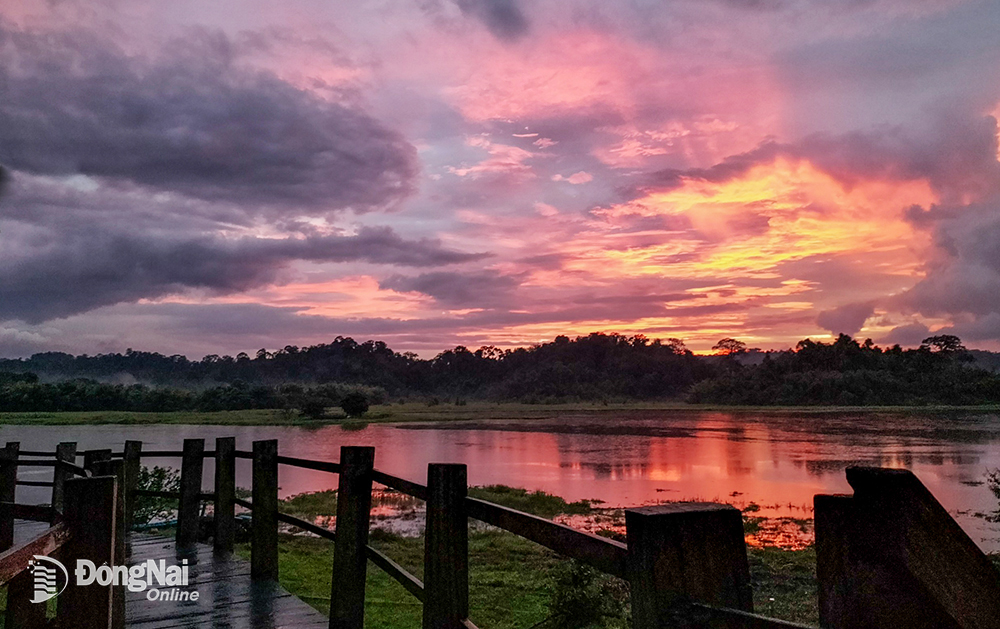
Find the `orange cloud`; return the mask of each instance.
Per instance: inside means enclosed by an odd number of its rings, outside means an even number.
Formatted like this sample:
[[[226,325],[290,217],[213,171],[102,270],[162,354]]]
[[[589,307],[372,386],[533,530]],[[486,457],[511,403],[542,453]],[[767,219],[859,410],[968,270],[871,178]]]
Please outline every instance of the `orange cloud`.
[[[300,308],[302,314],[327,316],[334,318],[360,318],[376,316],[384,318],[407,320],[426,315],[429,311],[434,311],[432,298],[419,294],[380,289],[378,280],[368,275],[362,275],[331,279],[313,279],[306,276],[295,282],[275,285],[234,295],[211,297],[196,295],[170,297],[159,301],[165,303],[224,303],[228,304],[249,303],[280,307]]]
[[[771,277],[778,263],[822,254],[892,252],[894,271],[917,270],[922,260],[917,254],[927,246],[927,235],[917,231],[904,219],[902,209],[913,204],[931,204],[937,197],[925,181],[903,182],[866,181],[849,189],[807,162],[779,159],[775,163],[754,167],[744,176],[721,184],[691,179],[675,190],[653,193],[636,201],[597,212],[612,221],[635,216],[681,216],[691,223],[691,232],[653,245],[632,250],[594,250],[586,267],[592,272],[614,275],[624,273],[657,273],[664,269],[659,261],[686,253],[697,254],[689,261],[669,264],[669,272],[689,277]]]

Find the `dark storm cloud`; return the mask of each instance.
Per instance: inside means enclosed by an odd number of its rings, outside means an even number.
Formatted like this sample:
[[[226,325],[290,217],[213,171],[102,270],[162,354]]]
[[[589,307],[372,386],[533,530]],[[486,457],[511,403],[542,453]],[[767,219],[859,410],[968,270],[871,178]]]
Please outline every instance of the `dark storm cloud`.
[[[885,337],[877,340],[880,345],[889,346],[897,344],[904,346],[915,346],[920,344],[924,338],[928,338],[932,334],[927,326],[919,322],[915,322],[894,327]]]
[[[997,245],[1000,240],[1000,197],[991,204],[966,208],[963,213],[936,226],[934,233],[941,259],[930,264],[926,276],[914,286],[892,300],[893,305],[910,312],[917,312],[929,316],[964,314],[978,317],[1000,312],[1000,249]]]
[[[0,22],[0,161],[13,169],[35,174],[79,174],[131,182],[200,199],[232,202],[249,209],[270,205],[299,207],[314,214],[348,208],[361,211],[390,206],[412,193],[418,167],[415,149],[403,138],[357,108],[323,100],[264,72],[241,68],[233,45],[224,35],[198,32],[164,47],[169,52],[152,59],[131,56],[93,34],[17,30]]]
[[[412,276],[394,275],[378,283],[380,288],[404,292],[419,292],[430,296],[442,304],[454,307],[486,307],[510,302],[510,293],[521,283],[518,277],[502,275],[496,271],[486,270],[473,273],[447,272],[434,272]]]
[[[201,237],[197,238],[159,237],[83,229],[43,242],[23,255],[3,260],[5,272],[0,275],[0,319],[19,319],[32,323],[69,316],[103,306],[147,298],[155,298],[193,288],[205,289],[222,294],[242,291],[274,281],[282,267],[295,260],[322,262],[363,262],[401,266],[428,267],[481,259],[484,254],[468,254],[446,249],[434,240],[405,240],[388,228],[367,228],[352,236],[320,236],[282,239]]]
[[[821,326],[834,334],[844,333],[853,336],[862,328],[865,322],[874,312],[875,302],[865,302],[848,304],[819,313],[816,322]]]
[[[457,0],[457,4],[463,13],[479,19],[495,37],[502,40],[509,41],[517,40],[527,33],[529,26],[528,21],[518,5],[517,0]]]
[[[944,192],[942,203],[925,209],[918,206],[907,208],[904,214],[916,228],[929,230],[936,246],[936,256],[927,262],[925,276],[910,289],[887,300],[888,305],[904,312],[936,317],[949,317],[956,321],[953,328],[945,328],[941,333],[967,334],[973,340],[999,339],[1000,331],[995,323],[1000,316],[1000,216],[1000,165],[997,161],[997,122],[992,116],[988,116],[963,124],[956,122],[949,127],[955,131],[943,145],[936,162],[929,158],[926,163],[931,181]],[[976,200],[968,203],[966,196]]]

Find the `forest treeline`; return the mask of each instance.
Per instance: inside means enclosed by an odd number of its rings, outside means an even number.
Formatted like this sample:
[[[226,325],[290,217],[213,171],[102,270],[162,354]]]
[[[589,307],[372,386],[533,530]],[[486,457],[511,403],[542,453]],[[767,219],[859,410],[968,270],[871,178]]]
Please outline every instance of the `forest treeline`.
[[[392,351],[383,341],[358,342],[342,336],[327,344],[227,356],[208,355],[201,360],[137,351],[91,356],[49,352],[22,359],[0,360],[0,411],[56,411],[129,410],[136,411],[227,410],[336,406],[348,393],[360,393],[373,404],[400,399],[458,403],[470,400],[511,401],[546,403],[580,401],[683,400],[698,403],[758,405],[818,405],[980,404],[1000,402],[1000,374],[973,366],[973,357],[955,336],[930,337],[919,349],[884,348],[843,335],[830,344],[803,339],[792,351],[759,352],[732,338],[718,342],[715,356],[694,356],[679,339],[652,340],[642,336],[595,333],[575,338],[559,336],[550,342],[514,349],[456,347],[429,359]]]

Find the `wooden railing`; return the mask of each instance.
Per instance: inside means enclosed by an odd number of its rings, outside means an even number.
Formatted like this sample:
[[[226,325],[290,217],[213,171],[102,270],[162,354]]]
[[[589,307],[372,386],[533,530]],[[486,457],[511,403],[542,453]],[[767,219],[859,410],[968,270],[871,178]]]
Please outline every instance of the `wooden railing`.
[[[123,529],[132,523],[136,497],[145,495],[178,499],[176,542],[179,553],[192,552],[197,541],[201,502],[214,502],[213,544],[217,553],[232,553],[235,540],[235,510],[238,506],[251,511],[251,574],[254,581],[278,581],[278,523],[290,525],[334,542],[330,620],[332,629],[362,629],[368,561],[384,571],[422,603],[424,629],[472,629],[469,613],[468,518],[472,518],[519,536],[629,582],[634,629],[669,627],[742,629],[809,628],[755,614],[741,512],[730,506],[711,503],[678,503],[626,510],[626,544],[591,534],[503,506],[469,497],[465,465],[429,464],[426,485],[375,470],[374,447],[342,447],[339,463],[279,456],[277,441],[255,441],[251,451],[237,450],[234,437],[216,439],[215,450],[206,450],[204,440],[185,439],[182,451],[144,450],[140,441],[126,441],[123,451],[97,450],[83,453],[84,465],[37,461],[26,457],[52,457],[52,453],[14,453],[17,465],[55,465],[52,504],[63,508],[6,506],[13,503],[10,447],[5,451],[3,517],[52,515],[56,526],[24,546],[54,552],[81,534],[80,511],[86,501],[88,518],[98,509],[119,511],[118,536],[97,538],[89,532],[86,554],[112,553],[112,564],[124,561]],[[847,476],[857,493],[852,497],[816,496],[816,526],[821,626],[828,629],[951,628],[1000,629],[1000,578],[987,559],[911,473],[852,467]],[[368,543],[374,482],[426,502],[423,581]],[[338,475],[336,532],[278,510],[279,469],[286,465]],[[143,457],[181,459],[180,492],[153,492],[134,489]],[[895,601],[905,600],[899,592],[913,585],[907,605],[923,597],[924,618],[870,596],[874,582],[884,587],[898,578]],[[252,501],[236,497],[236,460],[252,460]],[[0,573],[14,586],[23,570],[9,552],[0,561]],[[215,458],[214,492],[203,492],[203,459]],[[111,594],[112,623],[125,605]],[[75,456],[72,444],[60,444],[62,461]],[[67,474],[105,474],[70,481]],[[878,540],[880,553],[871,553],[872,540]],[[862,568],[879,574],[867,581]],[[65,513],[65,525],[58,524],[59,513]]]
[[[20,451],[19,443],[11,442],[0,453],[0,585],[7,585],[7,603],[4,622],[5,628],[32,629],[49,625],[46,603],[31,603],[35,584],[30,569],[36,555],[53,557],[70,566],[78,559],[88,559],[98,565],[105,563],[112,565],[124,563],[124,529],[117,527],[115,518],[123,487],[116,470],[121,466],[108,462],[88,470],[75,465],[75,444],[61,444],[55,452],[44,453]],[[124,596],[110,587],[76,587],[69,584],[59,598],[54,622],[63,627],[107,627],[120,628],[124,622]],[[15,503],[16,486],[52,487],[51,503],[45,505],[25,505]],[[47,522],[49,527],[18,545],[14,545],[15,520]],[[52,467],[53,481],[19,481],[17,476],[18,467]]]
[[[741,513],[731,506],[686,504],[627,510],[628,539],[640,536],[631,546],[484,500],[469,497],[465,465],[429,464],[426,485],[374,469],[375,449],[370,447],[342,447],[339,462],[319,461],[279,455],[277,441],[254,441],[252,451],[237,450],[234,438],[218,438],[214,450],[206,450],[204,440],[185,440],[183,451],[144,451],[140,442],[127,441],[123,451],[99,455],[123,459],[125,469],[138,470],[142,458],[181,458],[180,492],[127,491],[135,496],[150,495],[178,499],[176,543],[180,551],[195,544],[201,500],[215,501],[214,545],[217,552],[230,553],[234,546],[233,514],[236,505],[251,511],[251,576],[256,580],[278,580],[278,523],[285,523],[334,542],[330,620],[333,628],[356,629],[363,627],[367,562],[384,571],[423,604],[423,626],[428,629],[475,628],[469,617],[468,520],[472,518],[517,535],[631,583],[633,614],[636,628],[659,627],[657,612],[644,615],[643,596],[651,610],[667,604],[674,615],[682,614],[707,627],[807,627],[753,615]],[[426,502],[425,542],[423,580],[417,577],[368,543],[372,491],[374,482]],[[284,465],[338,475],[336,532],[278,510],[279,469]],[[664,560],[660,538],[676,534],[689,548],[691,532],[703,529],[708,519],[722,517],[730,525],[724,530],[707,529],[700,552],[717,555],[718,571],[701,570],[705,557],[675,556],[690,574],[671,583],[682,595],[664,598],[660,574]],[[238,459],[252,460],[252,501],[236,498],[235,465]],[[204,493],[201,461],[207,457],[215,459],[214,493]],[[738,582],[738,587],[726,589],[703,583],[699,591],[686,579],[700,570],[701,581]],[[721,566],[732,558],[717,554],[725,546],[743,572]],[[720,545],[720,534],[729,541]]]

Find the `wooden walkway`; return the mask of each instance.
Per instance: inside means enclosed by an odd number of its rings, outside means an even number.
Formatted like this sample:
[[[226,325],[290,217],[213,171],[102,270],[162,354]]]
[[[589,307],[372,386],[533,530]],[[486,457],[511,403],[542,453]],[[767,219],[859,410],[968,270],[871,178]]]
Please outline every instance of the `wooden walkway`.
[[[269,583],[251,583],[249,563],[237,557],[224,558],[215,555],[210,545],[198,544],[196,556],[191,558],[188,590],[198,590],[199,601],[147,601],[148,591],[139,593],[128,592],[126,596],[126,627],[138,629],[328,629],[329,619],[277,585]],[[135,533],[131,535],[132,551],[130,565],[148,560],[166,560],[168,566],[177,564],[176,548],[173,538]]]

